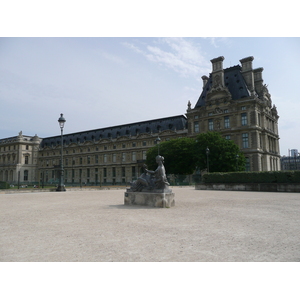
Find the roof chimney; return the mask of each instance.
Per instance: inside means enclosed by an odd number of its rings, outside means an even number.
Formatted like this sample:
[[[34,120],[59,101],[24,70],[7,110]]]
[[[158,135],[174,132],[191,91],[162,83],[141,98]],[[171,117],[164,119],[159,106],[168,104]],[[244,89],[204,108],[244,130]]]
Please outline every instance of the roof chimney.
[[[252,62],[254,59],[254,57],[253,56],[249,56],[249,57],[244,58],[240,60],[240,61],[242,65],[242,72],[243,72],[247,71],[252,70]]]
[[[263,85],[263,81],[262,76],[263,68],[258,68],[253,70],[254,75],[254,79],[255,89],[258,94],[260,94],[262,91]]]
[[[211,60],[212,66],[212,82],[214,87],[221,86],[219,85],[224,86],[224,76],[223,63],[224,57],[222,56],[218,57]]]
[[[253,56],[249,56],[240,60],[240,61],[242,65],[242,74],[245,80],[249,90],[253,93],[254,91],[254,78],[252,66],[252,62],[254,59],[254,57]]]

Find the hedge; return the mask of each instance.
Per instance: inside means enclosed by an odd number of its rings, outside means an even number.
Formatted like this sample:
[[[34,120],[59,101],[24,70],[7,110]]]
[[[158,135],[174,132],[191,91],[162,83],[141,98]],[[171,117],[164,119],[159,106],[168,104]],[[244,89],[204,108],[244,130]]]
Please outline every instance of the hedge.
[[[6,182],[0,181],[0,189],[9,189],[10,187],[10,185]]]
[[[266,172],[241,172],[219,173],[207,173],[202,176],[203,183],[300,183],[300,171],[270,171]]]

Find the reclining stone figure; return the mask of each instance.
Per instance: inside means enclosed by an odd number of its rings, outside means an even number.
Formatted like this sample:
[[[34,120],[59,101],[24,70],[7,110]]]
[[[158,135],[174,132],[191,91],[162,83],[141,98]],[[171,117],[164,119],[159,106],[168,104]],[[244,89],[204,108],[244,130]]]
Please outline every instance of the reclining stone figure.
[[[167,180],[165,169],[164,164],[163,166],[164,159],[165,158],[160,155],[156,156],[156,161],[158,165],[157,169],[154,171],[148,170],[146,165],[142,166],[144,167],[144,171],[138,179],[132,183],[131,182],[131,186],[130,191],[137,192],[145,191],[150,192],[162,192],[169,191],[169,184]]]

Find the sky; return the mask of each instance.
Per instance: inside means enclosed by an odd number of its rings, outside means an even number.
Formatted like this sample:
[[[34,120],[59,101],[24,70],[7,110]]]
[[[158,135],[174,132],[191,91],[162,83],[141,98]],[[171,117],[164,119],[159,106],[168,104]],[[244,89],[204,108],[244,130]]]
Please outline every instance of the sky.
[[[240,64],[239,60],[249,56],[254,56],[253,68],[263,67],[263,78],[268,87],[273,104],[277,107],[279,117],[280,155],[288,155],[288,149],[300,149],[299,129],[300,125],[299,113],[300,107],[297,90],[299,78],[300,61],[298,57],[300,52],[300,37],[257,37],[219,37],[206,38],[200,37],[80,37],[1,37],[0,42],[0,138],[15,136],[21,131],[26,135],[36,135],[43,137],[59,135],[60,131],[57,120],[62,112],[66,120],[64,134],[184,114],[189,100],[195,106],[203,86],[201,76],[211,73],[211,64],[210,60],[219,56],[224,56],[224,68]]]

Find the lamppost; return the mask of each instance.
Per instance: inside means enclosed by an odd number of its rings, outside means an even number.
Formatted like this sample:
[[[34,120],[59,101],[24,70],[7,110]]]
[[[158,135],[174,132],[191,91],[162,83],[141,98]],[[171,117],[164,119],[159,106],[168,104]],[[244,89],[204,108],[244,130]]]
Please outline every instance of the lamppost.
[[[159,137],[159,135],[156,140],[156,141],[158,145],[158,156],[159,154],[159,144],[161,140]]]
[[[238,169],[238,163],[239,155],[237,153],[236,158],[236,172]]]
[[[61,114],[59,119],[58,120],[61,131],[61,155],[60,166],[60,170],[59,183],[57,188],[56,191],[66,191],[65,187],[64,186],[64,182],[63,177],[64,179],[63,159],[63,132],[64,124],[66,121],[62,114]]]
[[[208,147],[206,148],[207,162],[207,171],[209,174],[209,157],[208,159],[209,153],[210,151]]]

